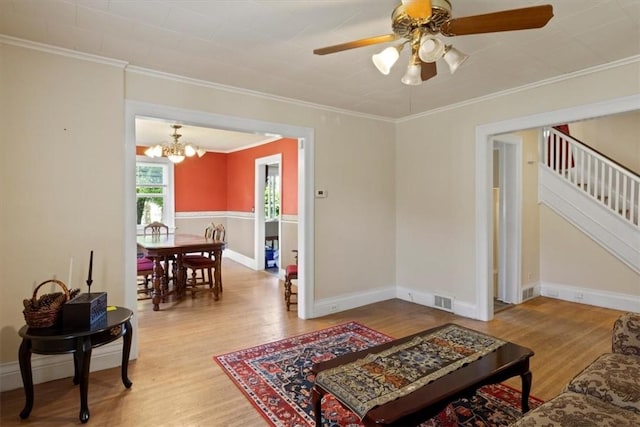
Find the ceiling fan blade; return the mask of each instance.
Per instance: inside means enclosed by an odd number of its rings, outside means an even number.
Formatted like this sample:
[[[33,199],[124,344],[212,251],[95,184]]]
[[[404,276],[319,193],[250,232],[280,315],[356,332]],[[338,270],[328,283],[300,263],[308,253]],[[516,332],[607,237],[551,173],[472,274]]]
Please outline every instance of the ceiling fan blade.
[[[351,49],[356,48],[382,43],[389,42],[396,40],[398,36],[394,34],[389,34],[385,35],[381,35],[353,41],[336,45],[324,47],[322,48],[314,49],[313,53],[317,55],[324,55],[338,52]]]
[[[437,75],[437,67],[435,62],[427,62],[421,61],[421,81],[425,81]]]
[[[526,29],[541,28],[553,17],[553,9],[552,5],[541,5],[536,6],[484,14],[451,19],[443,24],[441,28],[441,33],[446,36],[455,36]]]
[[[431,16],[432,12],[431,0],[402,0],[402,4],[403,4],[406,12],[411,18],[423,20],[428,18]]]

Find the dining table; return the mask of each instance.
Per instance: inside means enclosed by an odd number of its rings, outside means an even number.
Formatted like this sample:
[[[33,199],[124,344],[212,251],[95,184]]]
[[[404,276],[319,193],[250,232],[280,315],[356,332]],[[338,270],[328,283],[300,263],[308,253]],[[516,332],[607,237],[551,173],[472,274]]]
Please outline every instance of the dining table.
[[[183,258],[185,254],[200,253],[210,253],[215,262],[214,275],[214,300],[218,300],[220,291],[222,289],[221,266],[222,252],[226,246],[225,242],[205,237],[201,235],[175,233],[171,234],[137,235],[137,242],[138,252],[153,261],[153,269],[152,280],[153,286],[152,293],[153,311],[159,311],[160,303],[164,301],[168,295],[174,294],[181,299],[186,293],[187,273],[182,263]],[[173,290],[169,291],[162,260],[175,255],[176,271],[175,286]]]

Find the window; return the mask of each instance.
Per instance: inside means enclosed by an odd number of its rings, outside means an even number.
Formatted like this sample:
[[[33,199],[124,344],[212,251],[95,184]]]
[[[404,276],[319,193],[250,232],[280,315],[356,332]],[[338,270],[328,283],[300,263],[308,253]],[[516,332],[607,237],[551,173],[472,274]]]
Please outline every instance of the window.
[[[152,159],[138,155],[136,162],[136,223],[138,228],[142,228],[151,222],[158,221],[173,227],[174,223],[174,207],[173,168],[171,163],[166,159]]]
[[[277,175],[268,175],[266,179],[265,192],[265,220],[275,219],[279,217],[280,213],[280,177]],[[267,168],[269,172],[272,168]]]

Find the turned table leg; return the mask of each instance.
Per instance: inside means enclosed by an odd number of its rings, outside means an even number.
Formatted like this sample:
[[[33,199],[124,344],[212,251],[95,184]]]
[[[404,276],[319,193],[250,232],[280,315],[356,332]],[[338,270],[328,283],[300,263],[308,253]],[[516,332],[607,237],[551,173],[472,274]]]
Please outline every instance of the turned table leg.
[[[153,307],[153,311],[158,311],[160,302],[163,298],[163,292],[164,270],[161,264],[161,257],[153,257],[153,272],[152,276],[153,286],[152,295]]]
[[[215,250],[214,253],[215,264],[214,271],[214,300],[219,300],[219,295],[222,291],[221,267],[222,254],[222,250]]]

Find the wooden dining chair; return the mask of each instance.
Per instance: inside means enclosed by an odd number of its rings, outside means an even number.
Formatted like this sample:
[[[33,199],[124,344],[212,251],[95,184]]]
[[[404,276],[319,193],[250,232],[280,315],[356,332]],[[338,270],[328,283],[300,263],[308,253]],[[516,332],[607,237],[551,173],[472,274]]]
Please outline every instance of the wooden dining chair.
[[[165,291],[169,287],[169,283],[172,281],[175,283],[177,279],[177,271],[176,256],[169,255],[164,257],[163,262],[165,284],[164,282]],[[166,224],[156,221],[146,225],[143,230],[145,236],[159,237],[163,235],[168,236],[169,234],[169,228]],[[169,275],[169,271],[171,271],[171,275]]]
[[[153,259],[142,257],[137,259],[137,283],[138,287],[137,291],[138,295],[138,300],[147,299],[151,298],[150,289],[150,278],[153,274]]]
[[[291,301],[292,296],[297,296],[297,293],[292,291],[292,280],[298,280],[298,250],[293,250],[295,257],[295,264],[287,265],[285,269],[284,296],[287,311],[290,311],[290,305],[297,305],[297,301]]]
[[[164,234],[168,236],[169,234],[169,227],[163,223],[155,221],[146,225],[144,228],[144,235],[160,236],[160,235]]]
[[[215,282],[215,278],[213,272],[220,260],[216,260],[212,251],[198,255],[184,255],[182,261],[182,265],[187,271],[191,270],[191,278],[187,278],[187,287],[191,289],[193,298],[198,290],[198,286],[208,285],[209,289],[213,289]],[[212,222],[205,230],[204,236],[209,239],[224,242],[226,237],[226,230],[222,224],[215,224]],[[220,284],[219,292],[223,292],[222,284]]]

